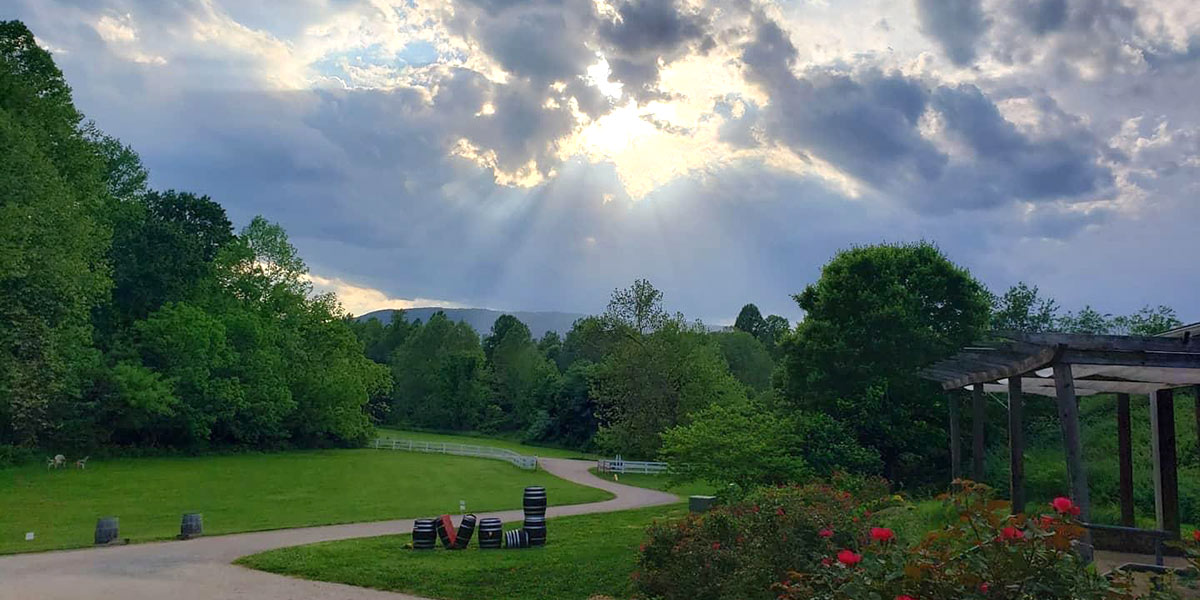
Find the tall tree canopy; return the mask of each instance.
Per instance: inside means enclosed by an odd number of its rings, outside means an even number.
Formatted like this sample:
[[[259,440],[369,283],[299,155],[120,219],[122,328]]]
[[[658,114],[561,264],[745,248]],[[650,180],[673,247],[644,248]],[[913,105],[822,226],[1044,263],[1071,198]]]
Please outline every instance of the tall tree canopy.
[[[903,478],[928,464],[927,455],[934,449],[945,448],[945,408],[941,392],[916,376],[920,368],[953,353],[958,347],[979,337],[987,327],[990,301],[984,288],[968,272],[947,260],[937,248],[927,243],[859,247],[838,253],[823,269],[819,280],[794,297],[807,316],[784,343],[785,395],[795,407],[824,412],[852,428],[863,446],[875,448],[881,456],[887,476]]]

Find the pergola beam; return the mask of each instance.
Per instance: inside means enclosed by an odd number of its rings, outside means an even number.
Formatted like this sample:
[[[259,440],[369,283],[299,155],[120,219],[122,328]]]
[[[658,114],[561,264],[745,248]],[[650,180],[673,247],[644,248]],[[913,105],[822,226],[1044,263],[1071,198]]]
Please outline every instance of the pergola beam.
[[[1097,350],[1082,350],[1071,347],[1063,352],[1059,362],[1070,364],[1101,365],[1128,367],[1173,368],[1200,369],[1200,353],[1119,351]]]
[[[997,337],[1018,342],[1043,346],[1065,345],[1075,350],[1131,352],[1173,352],[1200,353],[1200,338],[1189,337],[1185,338],[1172,338],[1153,336],[1133,336],[1045,333],[995,332]]]
[[[994,367],[980,364],[983,368],[969,370],[957,379],[942,381],[943,388],[949,390],[1016,376],[1039,369],[1048,365],[1055,359],[1056,348],[1044,348],[1037,352],[1003,366]],[[972,367],[972,363],[965,363],[968,368]],[[941,363],[937,367],[946,368]]]

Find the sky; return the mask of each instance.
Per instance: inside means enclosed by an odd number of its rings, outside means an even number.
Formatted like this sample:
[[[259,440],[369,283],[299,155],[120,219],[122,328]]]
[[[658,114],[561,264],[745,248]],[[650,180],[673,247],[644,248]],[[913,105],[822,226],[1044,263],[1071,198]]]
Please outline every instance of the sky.
[[[1089,304],[1104,312],[1129,313],[1145,305],[1170,304],[1184,320],[1200,320],[1200,28],[1193,0],[281,0],[6,0],[0,18],[23,19],[63,69],[83,113],[139,151],[156,188],[198,191],[220,202],[238,226],[260,214],[283,225],[306,260],[317,288],[336,290],[350,312],[423,305],[585,312],[602,311],[611,291],[644,276],[665,292],[667,308],[713,323],[729,323],[746,301],[796,320],[802,314],[792,299],[839,249],[880,242],[931,241],[997,293],[1023,280],[1073,310]]]

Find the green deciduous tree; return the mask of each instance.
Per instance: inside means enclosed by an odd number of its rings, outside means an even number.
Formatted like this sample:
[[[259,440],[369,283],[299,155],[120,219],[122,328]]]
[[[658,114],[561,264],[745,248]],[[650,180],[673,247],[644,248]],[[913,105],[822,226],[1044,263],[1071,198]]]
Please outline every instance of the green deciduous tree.
[[[769,352],[760,341],[747,332],[741,331],[733,331],[710,334],[717,343],[731,373],[736,379],[756,392],[761,392],[769,387],[775,364]]]
[[[1000,296],[993,298],[992,305],[991,328],[995,330],[1007,330],[1027,332],[1036,332],[1053,331],[1059,318],[1057,304],[1053,299],[1040,297],[1038,286],[1030,286],[1021,281]]]
[[[796,408],[824,412],[852,429],[860,444],[878,450],[884,463],[886,475],[895,480],[934,475],[928,456],[941,456],[945,447],[945,406],[940,389],[916,376],[920,368],[947,356],[983,334],[989,319],[989,300],[984,288],[965,270],[948,261],[937,248],[927,243],[859,247],[838,253],[823,269],[820,279],[795,297],[807,316],[784,344],[784,384],[786,398]]]
[[[486,360],[477,334],[468,324],[452,321],[439,311],[417,329],[393,354],[391,364],[395,384],[391,417],[395,421],[428,428],[463,430],[479,426],[483,421],[488,398]]]

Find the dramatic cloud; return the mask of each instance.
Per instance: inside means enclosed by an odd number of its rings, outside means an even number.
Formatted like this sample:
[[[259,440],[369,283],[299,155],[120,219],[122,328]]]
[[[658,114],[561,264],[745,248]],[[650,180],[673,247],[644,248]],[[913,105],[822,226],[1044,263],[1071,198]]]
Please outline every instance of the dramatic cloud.
[[[996,289],[1024,279],[1059,297],[1070,308],[1087,302],[1118,313],[1157,303],[1174,304],[1188,318],[1200,284],[1185,248],[1200,214],[1200,106],[1200,15],[1189,0],[1019,0],[781,3],[765,0],[313,0],[245,3],[226,0],[19,0],[13,15],[27,22],[67,74],[80,108],[102,128],[136,147],[152,172],[152,184],[211,194],[242,224],[258,213],[284,224],[312,267],[315,286],[337,292],[354,312],[428,302],[519,309],[600,310],[610,290],[644,275],[664,289],[671,307],[708,320],[727,321],[747,300],[796,319],[800,315],[788,296],[812,280],[832,253],[851,244],[930,239]]]

